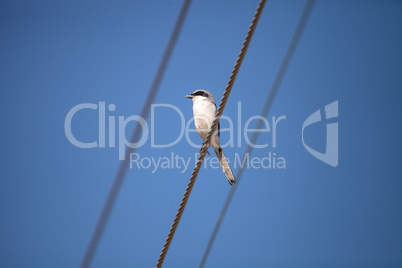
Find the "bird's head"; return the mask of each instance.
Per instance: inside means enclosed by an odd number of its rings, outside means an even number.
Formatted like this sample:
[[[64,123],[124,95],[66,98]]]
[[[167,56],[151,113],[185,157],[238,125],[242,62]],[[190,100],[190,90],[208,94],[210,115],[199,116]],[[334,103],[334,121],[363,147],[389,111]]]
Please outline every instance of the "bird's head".
[[[185,97],[193,100],[193,102],[199,101],[203,101],[207,100],[215,104],[215,100],[213,96],[210,92],[209,92],[205,90],[199,89],[190,94],[191,95],[186,95]]]

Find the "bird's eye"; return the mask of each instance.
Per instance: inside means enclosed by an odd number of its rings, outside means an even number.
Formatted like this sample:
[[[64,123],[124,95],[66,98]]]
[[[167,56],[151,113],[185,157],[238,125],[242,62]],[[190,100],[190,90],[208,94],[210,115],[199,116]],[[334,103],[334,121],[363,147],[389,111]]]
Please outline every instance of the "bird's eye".
[[[198,91],[193,94],[196,96],[204,96],[205,93],[201,91]]]
[[[208,98],[209,97],[208,93],[201,91],[197,91],[195,92],[191,95],[196,96],[202,96]]]

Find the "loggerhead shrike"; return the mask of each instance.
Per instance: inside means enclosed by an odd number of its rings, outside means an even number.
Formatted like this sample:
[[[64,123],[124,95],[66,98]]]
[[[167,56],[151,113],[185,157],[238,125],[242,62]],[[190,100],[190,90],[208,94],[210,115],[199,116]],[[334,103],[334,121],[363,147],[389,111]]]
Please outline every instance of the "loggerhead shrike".
[[[195,91],[191,94],[185,97],[192,99],[193,103],[193,109],[194,121],[196,129],[200,137],[205,140],[214,119],[217,109],[215,100],[212,94],[208,91],[199,89]],[[210,144],[213,148],[215,152],[220,163],[221,167],[227,178],[230,184],[236,183],[234,176],[231,170],[226,158],[220,145],[220,126],[218,123],[218,128],[217,133],[215,132],[211,140]]]

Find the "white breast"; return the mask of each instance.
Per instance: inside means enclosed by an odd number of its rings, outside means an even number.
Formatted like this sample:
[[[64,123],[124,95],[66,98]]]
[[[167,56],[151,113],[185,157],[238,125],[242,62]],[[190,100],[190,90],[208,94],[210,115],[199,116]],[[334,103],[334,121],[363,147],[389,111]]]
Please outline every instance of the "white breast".
[[[216,107],[215,104],[205,99],[198,99],[194,101],[193,107],[194,121],[197,131],[199,135],[204,141],[207,136],[208,132],[208,131],[212,123],[215,116],[216,111]],[[218,145],[219,143],[219,139],[216,135],[215,139],[217,143]]]

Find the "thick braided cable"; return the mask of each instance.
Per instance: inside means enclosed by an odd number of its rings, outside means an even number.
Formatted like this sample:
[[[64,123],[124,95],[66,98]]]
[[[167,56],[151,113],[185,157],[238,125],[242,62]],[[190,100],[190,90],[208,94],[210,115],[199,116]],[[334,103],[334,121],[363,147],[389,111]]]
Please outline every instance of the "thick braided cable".
[[[220,119],[231,91],[242,62],[246,53],[255,29],[265,4],[267,0],[260,0],[256,11],[253,18],[239,54],[228,82],[215,117],[207,136],[201,148],[199,157],[191,176],[188,184],[169,232],[159,257],[156,267],[161,267],[162,265],[172,240],[185,208],[198,174],[211,141],[212,135],[216,130]]]

